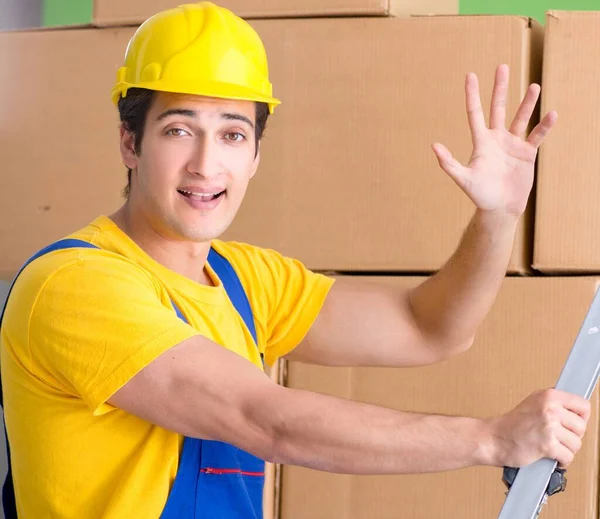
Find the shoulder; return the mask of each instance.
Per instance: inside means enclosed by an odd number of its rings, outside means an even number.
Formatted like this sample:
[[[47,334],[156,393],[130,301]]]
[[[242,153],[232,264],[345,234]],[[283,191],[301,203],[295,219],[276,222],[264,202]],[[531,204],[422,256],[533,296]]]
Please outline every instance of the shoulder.
[[[75,304],[83,298],[89,300],[93,298],[99,301],[107,297],[128,296],[133,291],[157,294],[161,289],[160,285],[150,273],[122,255],[107,250],[74,247],[50,252],[34,260],[21,271],[14,284],[6,310],[8,314],[12,308],[30,308],[42,300],[57,306]]]
[[[260,247],[242,242],[232,241],[224,241],[214,240],[212,246],[216,251],[227,259],[241,276],[257,276],[261,277],[267,275],[280,274],[281,270],[296,269],[304,271],[308,271],[302,262],[295,258],[288,257],[272,249]]]
[[[305,266],[301,260],[286,256],[274,250],[255,246],[240,242],[231,242],[213,241],[213,248],[230,262],[246,288],[271,295],[273,299],[280,300],[283,293],[291,294],[309,293],[314,289],[321,286],[327,289],[333,282],[333,278],[314,272]]]
[[[283,257],[280,253],[274,250],[257,246],[242,242],[236,241],[229,241],[213,240],[212,245],[214,249],[233,263],[241,260],[252,261],[269,261],[269,259],[275,260]]]

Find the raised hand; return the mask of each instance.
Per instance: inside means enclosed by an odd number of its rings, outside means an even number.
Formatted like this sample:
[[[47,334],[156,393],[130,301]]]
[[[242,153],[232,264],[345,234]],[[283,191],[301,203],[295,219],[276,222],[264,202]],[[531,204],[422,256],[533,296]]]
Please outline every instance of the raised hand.
[[[536,84],[530,85],[508,130],[505,123],[509,75],[508,65],[500,65],[496,71],[488,128],[486,124],[482,107],[477,76],[472,73],[467,75],[465,83],[466,105],[473,146],[471,158],[466,166],[457,161],[446,147],[437,142],[432,146],[441,167],[469,197],[479,209],[518,217],[524,212],[533,183],[535,161],[538,149],[557,120],[557,113],[553,111],[547,113],[526,139],[525,133],[540,94],[540,86]]]

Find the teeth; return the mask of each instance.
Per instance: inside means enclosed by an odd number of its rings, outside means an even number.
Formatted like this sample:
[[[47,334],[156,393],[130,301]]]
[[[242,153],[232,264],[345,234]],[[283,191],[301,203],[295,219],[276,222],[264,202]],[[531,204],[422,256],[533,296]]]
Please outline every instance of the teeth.
[[[210,198],[218,195],[221,192],[209,193],[199,193],[185,190],[181,189],[180,191],[183,193],[190,194],[190,195],[199,196],[203,198]]]

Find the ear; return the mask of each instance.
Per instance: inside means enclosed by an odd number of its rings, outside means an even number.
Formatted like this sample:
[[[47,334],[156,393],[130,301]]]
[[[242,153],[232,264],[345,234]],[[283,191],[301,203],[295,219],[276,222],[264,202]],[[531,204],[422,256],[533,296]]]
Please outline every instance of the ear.
[[[127,168],[134,169],[137,167],[137,155],[135,151],[135,137],[133,133],[127,129],[126,125],[122,122],[120,129],[120,150],[123,163]]]
[[[250,178],[253,178],[257,171],[260,160],[260,146],[259,144],[259,148],[253,163],[250,175]]]

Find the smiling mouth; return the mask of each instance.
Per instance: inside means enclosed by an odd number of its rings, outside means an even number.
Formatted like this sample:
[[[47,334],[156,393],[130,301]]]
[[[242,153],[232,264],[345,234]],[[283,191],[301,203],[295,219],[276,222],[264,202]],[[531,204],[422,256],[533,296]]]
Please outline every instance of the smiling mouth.
[[[212,193],[199,193],[178,189],[178,192],[187,198],[194,200],[203,201],[211,201],[217,199],[222,196],[225,192],[225,190],[220,192]]]

